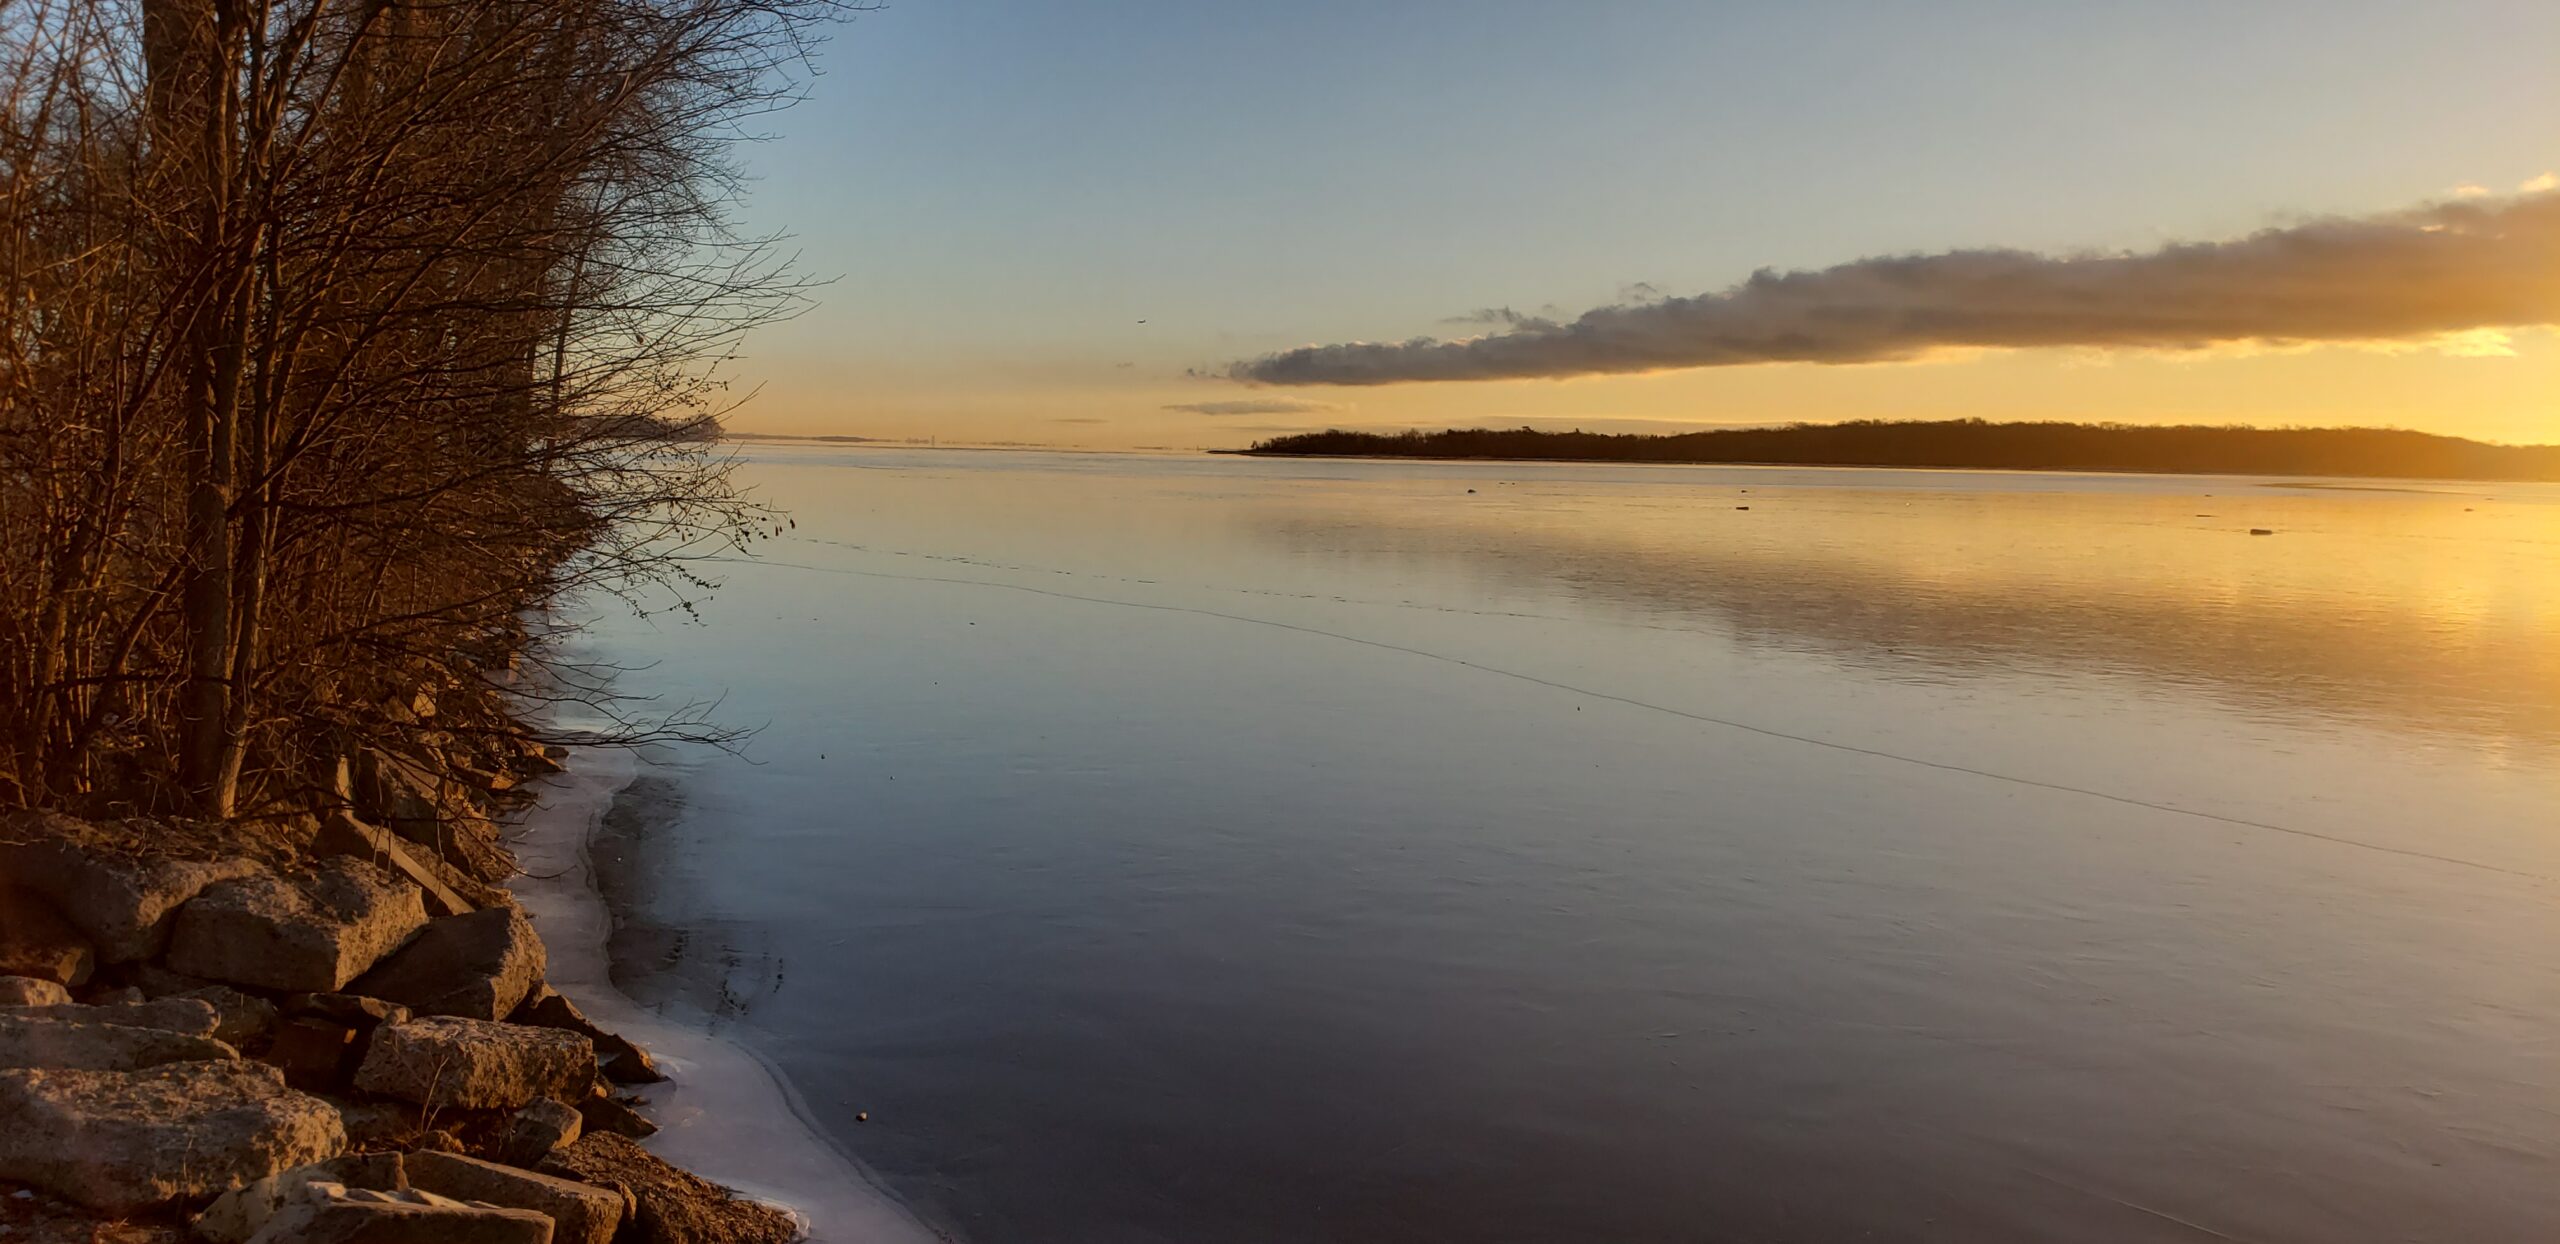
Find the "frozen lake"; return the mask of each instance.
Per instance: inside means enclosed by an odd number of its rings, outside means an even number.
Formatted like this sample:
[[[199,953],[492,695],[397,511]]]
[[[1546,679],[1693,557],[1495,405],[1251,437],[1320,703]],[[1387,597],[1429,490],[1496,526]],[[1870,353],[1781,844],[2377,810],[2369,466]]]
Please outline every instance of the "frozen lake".
[[[629,789],[601,845],[623,909],[613,973],[643,1003],[714,1025],[778,1065],[822,1125],[931,1222],[978,1241],[1751,1240],[2524,1240],[2560,1230],[2560,490],[2545,486],[1396,462],[754,448],[744,478],[798,523],[724,578],[698,623],[610,618],[599,639],[634,693],[722,700],[720,720],[762,729],[740,754],[673,751]]]

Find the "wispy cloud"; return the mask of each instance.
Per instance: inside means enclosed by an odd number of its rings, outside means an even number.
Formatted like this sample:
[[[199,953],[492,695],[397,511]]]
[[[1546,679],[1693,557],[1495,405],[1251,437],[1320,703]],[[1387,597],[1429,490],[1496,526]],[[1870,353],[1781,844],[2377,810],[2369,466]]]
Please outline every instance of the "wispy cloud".
[[[2560,172],[2547,171],[2519,185],[2519,192],[2526,194],[2539,194],[2560,189]]]
[[[1169,411],[1215,416],[1230,416],[1276,414],[1297,414],[1342,411],[1349,408],[1342,404],[1302,399],[1270,398],[1171,404],[1162,408]]]
[[[1446,325],[1488,327],[1516,329],[1552,323],[1553,307],[1540,314],[1523,313],[1507,307],[1481,309],[1444,318],[1438,322]]]
[[[2560,321],[2560,184],[2516,197],[2472,197],[2377,216],[2325,218],[2220,242],[2178,244],[2147,252],[2047,255],[2009,249],[1866,258],[1816,271],[1762,271],[1726,291],[1598,307],[1570,320],[1492,317],[1498,331],[1471,338],[1309,346],[1232,364],[1228,378],[1266,384],[1376,385],[1418,381],[1556,377],[1782,362],[1845,364],[1910,360],[1946,350],[2056,347],[2192,350],[2238,343],[2410,342]]]

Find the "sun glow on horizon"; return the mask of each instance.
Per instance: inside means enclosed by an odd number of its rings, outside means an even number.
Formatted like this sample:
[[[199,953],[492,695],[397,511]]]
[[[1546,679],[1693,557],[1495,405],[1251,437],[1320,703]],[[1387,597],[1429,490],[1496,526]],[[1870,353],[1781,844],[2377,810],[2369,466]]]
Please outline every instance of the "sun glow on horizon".
[[[1361,390],[1348,401],[1340,390],[1250,389],[1187,377],[1178,368],[1114,370],[1085,381],[1062,375],[1036,383],[959,382],[949,369],[915,360],[801,359],[766,364],[766,390],[730,421],[739,431],[789,435],[848,435],[1109,448],[1234,448],[1270,436],[1335,427],[1376,430],[1484,425],[1631,431],[1882,418],[2405,427],[2502,443],[2560,443],[2560,330],[2473,330],[2419,341],[2312,346],[2259,344],[2190,351],[1972,351],[1926,361],[1840,366],[1789,364],[1566,379],[1393,386]]]

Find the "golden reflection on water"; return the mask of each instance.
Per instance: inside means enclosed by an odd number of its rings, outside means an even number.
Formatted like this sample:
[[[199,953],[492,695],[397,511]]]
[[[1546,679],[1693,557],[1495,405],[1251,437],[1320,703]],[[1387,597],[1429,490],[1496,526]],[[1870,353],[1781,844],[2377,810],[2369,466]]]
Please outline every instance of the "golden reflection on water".
[[[1645,623],[1721,630],[1748,644],[1809,651],[1899,677],[2054,672],[2115,676],[2208,694],[2246,711],[2446,735],[2495,748],[2560,743],[2560,490],[2442,486],[2354,489],[2193,480],[2199,491],[2076,491],[2059,484],[2005,491],[1756,484],[1727,475],[1711,485],[1694,482],[1595,492],[1502,481],[1444,498],[1339,486],[1251,508],[1246,527],[1289,549],[1456,563],[1512,592],[1563,592]]]
[[[2560,1239],[2549,1184],[2560,974],[2547,950],[2560,857],[2548,814],[2560,757],[2560,490],[2348,491],[2227,481],[876,453],[768,455],[750,480],[799,521],[765,566],[736,565],[704,628],[629,626],[616,653],[672,703],[733,689],[732,718],[771,723],[754,759],[711,757],[636,799],[660,810],[618,873],[647,880],[616,949],[644,996],[750,1018],[811,1101],[907,1187],[958,1189],[1023,1234],[1343,1238],[1691,1238],[1703,1221],[1765,1239]],[[859,1101],[888,1126],[842,1122]]]

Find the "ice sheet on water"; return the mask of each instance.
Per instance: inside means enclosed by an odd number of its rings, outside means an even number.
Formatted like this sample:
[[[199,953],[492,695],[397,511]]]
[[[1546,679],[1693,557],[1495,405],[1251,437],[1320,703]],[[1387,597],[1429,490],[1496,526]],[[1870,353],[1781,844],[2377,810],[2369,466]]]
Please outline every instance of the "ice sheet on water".
[[[515,850],[525,870],[513,888],[542,931],[549,954],[549,981],[597,1023],[644,1045],[672,1078],[647,1092],[661,1130],[647,1145],[662,1157],[742,1193],[787,1208],[805,1222],[813,1244],[897,1244],[942,1239],[899,1204],[854,1160],[813,1127],[791,1086],[753,1051],[639,1006],[612,987],[607,949],[612,920],[594,879],[585,843],[619,791],[637,776],[641,762],[623,750],[581,748],[570,758],[569,772],[545,784],[541,806],[524,819]]]

